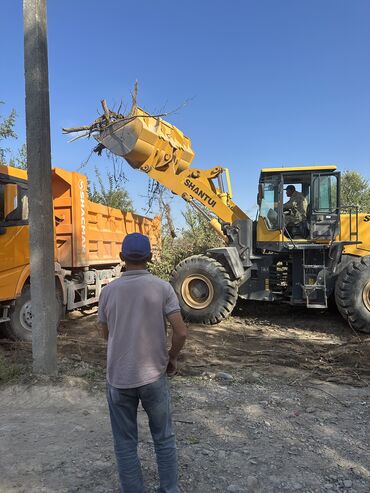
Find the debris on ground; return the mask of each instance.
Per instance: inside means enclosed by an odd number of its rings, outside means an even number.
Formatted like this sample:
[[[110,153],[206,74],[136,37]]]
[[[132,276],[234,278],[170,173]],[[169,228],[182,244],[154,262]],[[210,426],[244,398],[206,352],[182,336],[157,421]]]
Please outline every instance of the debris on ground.
[[[254,304],[243,304],[238,307],[231,318],[216,326],[190,325],[187,345],[182,356],[180,375],[171,380],[173,412],[179,450],[180,482],[183,493],[229,492],[258,493],[341,493],[370,493],[370,338],[350,331],[339,315],[280,307]],[[58,341],[60,377],[52,379],[35,378],[30,373],[31,349],[30,344],[1,341],[0,357],[17,370],[8,373],[9,383],[0,387],[1,398],[0,420],[1,493],[108,493],[119,492],[104,390],[105,343],[98,334],[96,312],[91,311],[86,314],[73,313],[70,320],[63,322]],[[151,493],[157,484],[153,445],[149,434],[145,412],[140,408],[139,415],[141,440],[139,448],[145,479]]]

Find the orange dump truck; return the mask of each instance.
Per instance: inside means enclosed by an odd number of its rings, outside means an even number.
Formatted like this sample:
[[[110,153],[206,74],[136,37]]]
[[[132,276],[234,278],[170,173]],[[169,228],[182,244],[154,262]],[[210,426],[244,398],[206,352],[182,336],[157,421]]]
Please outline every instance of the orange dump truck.
[[[95,304],[98,300],[102,287],[121,274],[121,265],[119,256],[122,240],[127,233],[140,232],[149,236],[153,247],[159,246],[160,230],[159,218],[150,219],[140,215],[108,207],[88,200],[86,177],[78,173],[55,168],[52,173],[53,204],[55,223],[55,266],[57,307],[60,318],[66,312]],[[32,319],[30,297],[29,232],[28,219],[27,173],[23,170],[0,165],[0,322],[14,337],[26,340],[31,340]]]

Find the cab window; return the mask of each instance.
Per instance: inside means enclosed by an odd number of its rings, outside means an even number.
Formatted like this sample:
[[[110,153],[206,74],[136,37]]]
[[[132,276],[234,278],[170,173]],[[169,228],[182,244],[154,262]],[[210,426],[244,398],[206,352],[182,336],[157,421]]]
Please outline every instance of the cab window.
[[[314,201],[315,211],[320,212],[324,212],[335,213],[338,208],[338,193],[337,176],[333,175],[324,175],[320,176],[317,176],[314,181]]]
[[[0,184],[0,221],[6,226],[7,224],[12,225],[15,223],[19,222],[23,224],[28,221],[28,192],[25,187],[14,183],[8,183],[6,184]]]
[[[279,229],[278,222],[279,215],[278,206],[278,200],[279,202],[278,193],[279,187],[278,183],[274,182],[265,182],[261,183],[260,190],[260,216],[264,218],[266,225],[268,229],[273,230]]]

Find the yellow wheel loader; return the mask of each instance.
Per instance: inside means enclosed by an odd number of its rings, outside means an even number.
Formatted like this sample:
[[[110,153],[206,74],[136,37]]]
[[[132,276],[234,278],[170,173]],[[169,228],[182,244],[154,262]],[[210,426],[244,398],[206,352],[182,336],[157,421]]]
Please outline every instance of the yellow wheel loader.
[[[191,256],[178,264],[172,275],[171,282],[178,296],[185,319],[193,322],[216,324],[232,312],[238,297],[250,300],[288,303],[294,305],[322,309],[327,307],[329,298],[334,298],[340,312],[353,329],[370,333],[370,214],[359,214],[357,208],[340,203],[340,173],[332,166],[263,168],[261,172],[258,187],[258,217],[254,222],[233,201],[228,168],[216,167],[207,170],[191,167],[194,154],[190,140],[177,128],[158,117],[152,116],[134,104],[128,116],[110,112],[103,101],[104,115],[90,126],[63,130],[67,132],[84,130],[99,142],[95,149],[99,153],[105,148],[126,160],[130,166],[143,172],[182,198],[207,217],[211,225],[224,239],[225,247],[210,249],[206,255]],[[294,202],[289,210],[284,202],[284,191],[292,188],[304,205],[303,214],[294,216]]]

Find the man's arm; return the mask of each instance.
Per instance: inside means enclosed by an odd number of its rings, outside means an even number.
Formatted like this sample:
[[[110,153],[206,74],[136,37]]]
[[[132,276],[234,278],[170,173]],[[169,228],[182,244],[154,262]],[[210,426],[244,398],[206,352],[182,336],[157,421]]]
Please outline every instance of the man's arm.
[[[167,316],[167,318],[171,325],[173,331],[172,338],[172,342],[171,347],[169,351],[169,362],[167,372],[168,376],[172,376],[176,373],[177,367],[177,359],[179,354],[185,343],[187,335],[187,327],[183,320],[182,316],[180,311],[177,311]]]
[[[101,332],[101,336],[106,340],[108,340],[108,336],[109,332],[107,323],[99,322],[100,330]]]
[[[292,199],[290,198],[287,202],[283,204],[283,211],[285,211],[291,209],[293,204],[292,203]]]
[[[107,316],[105,312],[106,301],[106,297],[108,286],[106,286],[101,292],[100,294],[98,308],[98,317],[100,332],[102,337],[106,340],[108,340],[108,333],[109,333],[107,320]]]

